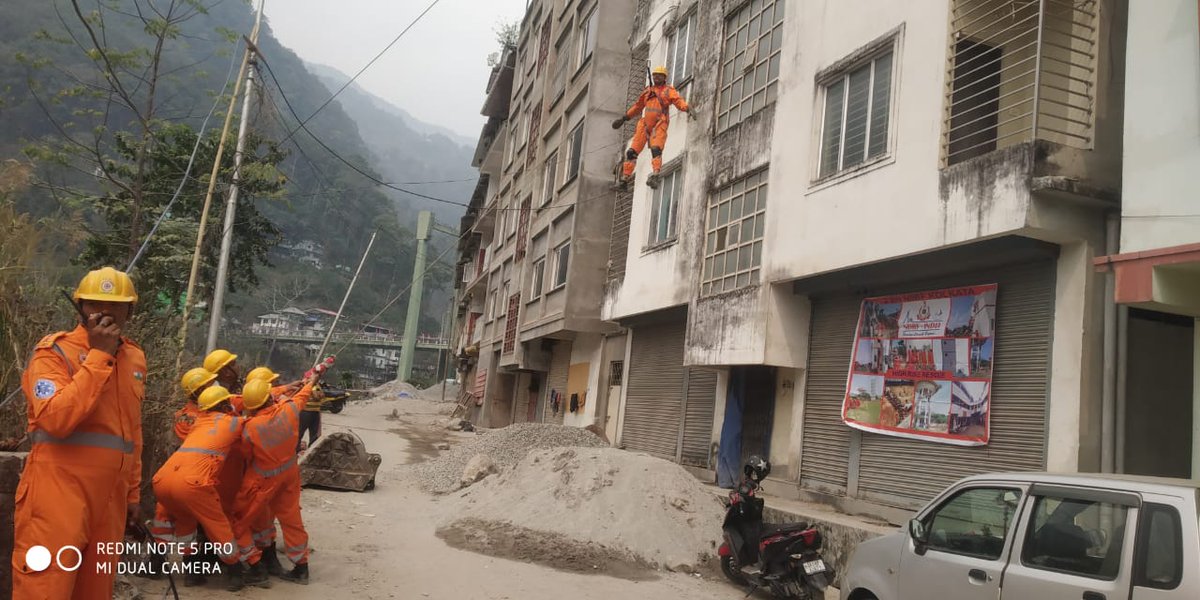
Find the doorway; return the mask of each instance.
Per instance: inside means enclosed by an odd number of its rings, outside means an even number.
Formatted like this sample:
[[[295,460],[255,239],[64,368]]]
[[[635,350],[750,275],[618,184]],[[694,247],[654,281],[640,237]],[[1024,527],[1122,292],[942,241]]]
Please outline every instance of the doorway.
[[[1128,474],[1191,478],[1192,434],[1194,393],[1193,386],[1194,319],[1161,312],[1130,309],[1125,350],[1127,354],[1126,398],[1124,415],[1119,415],[1125,423],[1124,472]]]

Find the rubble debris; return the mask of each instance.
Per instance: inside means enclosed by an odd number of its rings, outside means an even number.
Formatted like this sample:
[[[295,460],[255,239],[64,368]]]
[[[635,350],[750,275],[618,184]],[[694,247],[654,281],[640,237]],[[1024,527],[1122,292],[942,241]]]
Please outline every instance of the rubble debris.
[[[485,454],[477,454],[469,460],[463,471],[460,481],[463,488],[471,485],[499,472],[497,465]]]
[[[594,447],[607,446],[602,440],[584,429],[569,426],[535,423],[523,423],[488,431],[458,445],[434,459],[410,466],[415,480],[422,489],[435,493],[447,493],[458,489],[464,469],[469,461],[477,454],[487,454],[501,472],[514,466],[532,450],[538,449],[575,446]]]
[[[320,437],[313,447],[309,448],[300,462],[301,486],[315,486],[356,491],[365,491],[374,489],[376,472],[381,462],[381,455],[373,453],[368,453],[362,440],[353,432],[337,432]]]
[[[445,442],[440,442],[435,444],[435,447],[437,450],[444,451],[450,450],[451,448],[450,444]]]
[[[513,468],[475,484],[460,495],[461,508],[455,512],[455,519],[472,519],[484,523],[504,523],[520,528],[560,535],[575,542],[616,551],[657,568],[691,573],[714,557],[721,538],[723,507],[718,499],[682,467],[662,459],[612,448],[573,447],[532,451]],[[513,510],[513,506],[531,506],[537,510]]]

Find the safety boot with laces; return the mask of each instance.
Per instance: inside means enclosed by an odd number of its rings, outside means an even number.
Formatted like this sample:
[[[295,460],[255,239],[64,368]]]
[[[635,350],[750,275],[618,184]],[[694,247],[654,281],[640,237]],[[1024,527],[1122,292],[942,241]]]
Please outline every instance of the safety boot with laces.
[[[264,588],[270,588],[271,584],[264,560],[260,560],[256,563],[249,566],[244,575],[244,584],[248,586],[254,586]]]
[[[291,571],[285,573],[280,577],[285,580],[303,585],[307,585],[309,581],[309,574],[308,563],[296,565]]]
[[[276,544],[272,543],[269,547],[262,549],[262,561],[265,565],[268,574],[274,576],[279,577],[283,575],[285,571],[279,560],[276,550]]]

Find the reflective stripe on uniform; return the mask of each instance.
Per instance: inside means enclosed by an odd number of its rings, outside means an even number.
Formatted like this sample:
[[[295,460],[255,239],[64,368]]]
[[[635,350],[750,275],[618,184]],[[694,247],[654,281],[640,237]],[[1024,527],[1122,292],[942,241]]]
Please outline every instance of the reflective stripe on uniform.
[[[228,553],[224,551],[228,544],[216,544],[212,547],[214,548],[214,553],[217,557],[226,562],[237,561],[239,554],[239,550],[234,544],[234,548]]]
[[[277,534],[273,526],[272,528],[259,531],[252,534],[252,539],[256,541],[256,542],[273,540]]]
[[[133,454],[135,447],[135,443],[116,435],[96,432],[75,432],[64,438],[59,438],[41,430],[35,430],[30,435],[31,443],[36,444],[43,443],[57,445],[67,445],[91,447],[115,450],[128,454]]]
[[[307,544],[296,546],[290,546],[285,548],[285,553],[288,558],[295,563],[297,562],[305,556],[307,552]]]
[[[191,453],[196,453],[222,457],[226,456],[227,453],[216,450],[204,448],[192,447],[181,447],[176,451],[180,452]]]
[[[267,478],[273,477],[281,474],[296,466],[297,458],[294,456],[278,467],[271,469],[262,469],[256,464],[253,465],[253,469],[260,475]]]

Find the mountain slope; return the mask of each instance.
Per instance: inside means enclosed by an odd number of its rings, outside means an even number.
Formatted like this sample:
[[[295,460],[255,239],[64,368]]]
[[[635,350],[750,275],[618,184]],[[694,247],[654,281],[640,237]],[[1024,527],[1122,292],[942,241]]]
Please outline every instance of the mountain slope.
[[[357,123],[361,137],[376,157],[375,166],[393,182],[454,181],[449,183],[399,185],[426,195],[466,204],[474,187],[477,172],[471,165],[473,145],[443,128],[418,121],[406,112],[353,83],[338,97],[338,101],[349,116]],[[463,211],[462,207],[437,202],[398,192],[390,192],[398,201],[415,209],[432,211],[441,223],[456,224]],[[330,89],[339,89],[350,77],[331,67],[307,62],[308,69]]]

